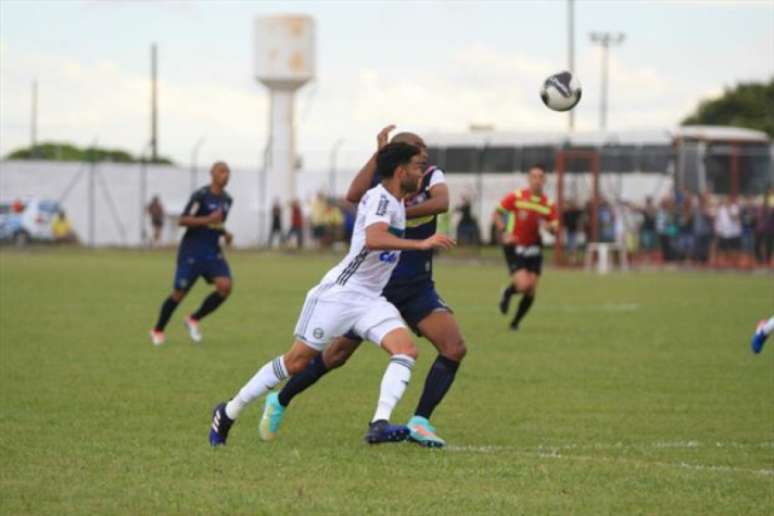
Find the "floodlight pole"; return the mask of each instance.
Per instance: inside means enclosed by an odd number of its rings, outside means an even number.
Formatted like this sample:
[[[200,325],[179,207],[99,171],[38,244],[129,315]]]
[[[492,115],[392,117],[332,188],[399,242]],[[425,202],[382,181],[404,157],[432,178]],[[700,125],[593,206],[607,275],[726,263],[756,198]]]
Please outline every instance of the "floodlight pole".
[[[567,0],[568,36],[568,71],[574,76],[575,57],[574,40],[574,0]],[[568,113],[568,128],[571,133],[574,130],[575,122],[575,110],[571,109]]]
[[[330,154],[329,184],[329,192],[332,197],[336,197],[336,186],[337,172],[336,168],[337,156],[339,150],[341,146],[345,140],[341,138],[336,140],[331,149]]]
[[[601,82],[600,119],[600,130],[605,131],[607,126],[608,94],[608,83],[609,51],[610,46],[620,45],[625,40],[625,34],[621,32],[616,33],[604,32],[591,32],[590,37],[592,43],[598,44],[602,47]]]

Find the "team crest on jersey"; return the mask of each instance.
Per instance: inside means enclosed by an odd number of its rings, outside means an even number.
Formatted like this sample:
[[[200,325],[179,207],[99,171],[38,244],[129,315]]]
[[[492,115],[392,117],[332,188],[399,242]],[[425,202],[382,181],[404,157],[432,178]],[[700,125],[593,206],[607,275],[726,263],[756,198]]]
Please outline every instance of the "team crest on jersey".
[[[324,335],[324,331],[320,328],[315,328],[313,331],[313,336],[317,339],[322,339]]]
[[[382,262],[388,263],[392,263],[396,262],[398,258],[398,254],[395,252],[389,251],[385,251],[379,254],[379,260]]]

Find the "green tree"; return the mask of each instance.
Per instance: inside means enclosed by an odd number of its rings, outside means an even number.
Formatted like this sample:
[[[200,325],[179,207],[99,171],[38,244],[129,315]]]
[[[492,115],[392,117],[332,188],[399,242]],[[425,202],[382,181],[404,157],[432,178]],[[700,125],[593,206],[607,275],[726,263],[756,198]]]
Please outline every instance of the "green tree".
[[[138,163],[140,159],[121,149],[111,149],[96,147],[80,148],[69,143],[59,142],[44,142],[34,146],[14,150],[7,155],[5,159],[15,159],[19,160],[32,159],[56,161],[106,161],[120,163]],[[159,157],[154,162],[149,159],[145,161],[159,164],[174,164],[171,160],[165,157]]]
[[[764,131],[770,136],[774,138],[774,77],[767,83],[742,83],[732,89],[727,89],[721,97],[700,102],[695,112],[682,121],[682,125],[726,125],[742,127]]]

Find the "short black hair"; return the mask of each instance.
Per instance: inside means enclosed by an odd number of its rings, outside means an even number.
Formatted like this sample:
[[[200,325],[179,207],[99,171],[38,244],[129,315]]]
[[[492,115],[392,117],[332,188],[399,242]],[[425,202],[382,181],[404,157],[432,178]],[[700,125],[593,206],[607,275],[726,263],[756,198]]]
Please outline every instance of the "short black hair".
[[[542,163],[535,163],[531,165],[530,165],[528,169],[528,171],[534,168],[538,168],[539,169],[546,174],[547,170],[546,166]]]
[[[390,143],[381,148],[377,155],[377,172],[381,178],[389,178],[393,177],[395,169],[399,166],[408,164],[414,156],[420,154],[420,148],[406,143],[398,142],[396,143]]]

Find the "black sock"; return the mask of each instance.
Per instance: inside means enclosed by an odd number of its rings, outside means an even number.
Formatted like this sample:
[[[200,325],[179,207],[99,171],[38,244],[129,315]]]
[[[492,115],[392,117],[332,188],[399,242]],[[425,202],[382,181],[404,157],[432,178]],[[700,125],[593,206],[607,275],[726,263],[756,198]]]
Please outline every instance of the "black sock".
[[[439,354],[427,375],[423,391],[420,398],[415,414],[422,417],[429,419],[433,411],[442,400],[454,381],[455,375],[460,363],[447,358]]]
[[[192,318],[196,320],[200,320],[212,312],[220,306],[220,305],[226,298],[222,296],[216,291],[205,298],[201,305],[196,312],[191,315]]]
[[[158,320],[153,330],[159,331],[163,331],[170,318],[174,311],[177,307],[179,303],[170,296],[162,304]]]
[[[291,377],[281,390],[278,396],[279,403],[286,408],[291,400],[297,395],[312,385],[329,371],[324,362],[321,354],[315,357],[301,372]]]
[[[504,292],[506,296],[512,296],[512,295],[517,293],[517,291],[513,284],[510,284],[505,290],[505,292]]]
[[[511,326],[514,327],[518,326],[521,320],[526,314],[528,312],[534,301],[534,295],[523,295],[518,307],[517,312],[514,318],[511,323]]]

